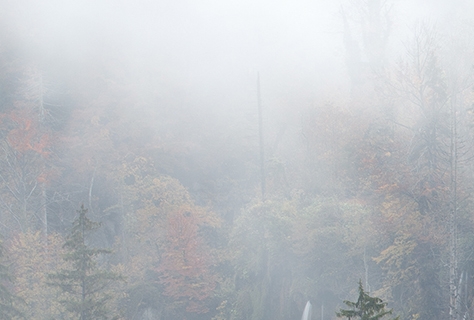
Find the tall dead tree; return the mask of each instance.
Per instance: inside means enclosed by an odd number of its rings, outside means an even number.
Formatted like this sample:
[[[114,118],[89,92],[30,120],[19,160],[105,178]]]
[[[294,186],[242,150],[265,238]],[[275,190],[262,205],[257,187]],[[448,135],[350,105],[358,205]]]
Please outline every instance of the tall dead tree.
[[[450,320],[454,320],[458,319],[459,313],[458,290],[458,246],[457,223],[457,208],[458,204],[457,195],[457,180],[458,158],[457,140],[458,138],[457,134],[456,99],[456,95],[453,95],[451,102],[451,129],[450,158],[451,169],[450,172],[451,177],[450,190],[450,201],[449,224],[449,249],[450,253],[449,270],[450,312],[449,310]]]

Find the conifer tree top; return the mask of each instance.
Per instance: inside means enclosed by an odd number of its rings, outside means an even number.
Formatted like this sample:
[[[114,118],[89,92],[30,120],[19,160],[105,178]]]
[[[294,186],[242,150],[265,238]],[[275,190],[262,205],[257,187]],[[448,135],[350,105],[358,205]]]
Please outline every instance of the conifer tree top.
[[[375,320],[382,319],[384,316],[392,314],[392,310],[386,310],[385,308],[387,304],[381,299],[377,297],[371,297],[364,289],[361,280],[359,280],[359,289],[358,287],[359,294],[357,302],[353,302],[346,300],[343,303],[351,309],[340,309],[340,311],[336,313],[337,317],[345,317],[350,320],[352,319],[371,320]],[[394,320],[398,320],[398,317],[394,319]]]
[[[108,306],[112,298],[111,294],[108,290],[112,283],[123,278],[119,275],[101,268],[97,265],[96,256],[100,254],[110,254],[111,250],[90,248],[86,243],[86,238],[89,233],[100,227],[100,224],[92,221],[87,218],[87,210],[82,205],[78,216],[74,222],[70,233],[63,247],[68,251],[64,256],[64,260],[70,263],[70,267],[49,275],[51,281],[50,285],[58,287],[64,293],[66,298],[61,302],[70,313],[81,320],[103,319],[101,320],[116,319],[110,315]]]

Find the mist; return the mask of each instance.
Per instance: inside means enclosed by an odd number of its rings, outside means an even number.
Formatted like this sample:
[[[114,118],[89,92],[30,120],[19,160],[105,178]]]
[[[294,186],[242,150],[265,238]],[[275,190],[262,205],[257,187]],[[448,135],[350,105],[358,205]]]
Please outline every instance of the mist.
[[[4,272],[0,316],[10,319],[164,319],[261,320],[350,318],[352,309],[384,319],[471,319],[474,310],[473,209],[473,125],[474,5],[468,1],[382,0],[215,1],[81,0],[2,0],[0,19],[0,231],[0,271]],[[352,303],[376,296],[380,310]]]

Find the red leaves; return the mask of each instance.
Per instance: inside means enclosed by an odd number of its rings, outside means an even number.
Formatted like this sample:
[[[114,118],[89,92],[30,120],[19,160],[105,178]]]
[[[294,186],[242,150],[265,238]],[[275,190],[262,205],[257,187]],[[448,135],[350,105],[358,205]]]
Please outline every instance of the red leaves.
[[[34,116],[30,110],[19,109],[11,111],[8,115],[3,115],[4,121],[8,121],[12,128],[8,133],[7,140],[10,146],[15,150],[21,153],[25,153],[29,151],[33,151],[43,157],[47,157],[49,154],[48,148],[51,143],[49,134],[45,132],[41,132],[39,122]]]
[[[187,312],[198,313],[206,313],[208,309],[203,301],[209,297],[215,288],[216,277],[210,271],[211,260],[208,254],[208,249],[204,244],[203,240],[198,233],[198,222],[193,212],[181,209],[169,214],[168,219],[167,238],[168,244],[163,255],[163,262],[160,267],[161,275],[160,279],[165,288],[165,295],[169,296],[175,299],[185,302]]]

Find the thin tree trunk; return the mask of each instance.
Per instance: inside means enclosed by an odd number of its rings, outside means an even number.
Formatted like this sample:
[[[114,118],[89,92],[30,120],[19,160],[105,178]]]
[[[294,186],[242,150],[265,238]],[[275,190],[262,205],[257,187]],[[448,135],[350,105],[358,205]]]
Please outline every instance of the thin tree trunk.
[[[263,124],[263,120],[261,100],[260,83],[260,78],[258,73],[257,76],[257,97],[258,109],[259,131],[259,136],[260,158],[260,165],[261,181],[261,185],[262,201],[265,201],[266,185],[265,169],[264,164],[265,164],[264,155],[264,147]]]
[[[47,196],[45,184],[44,182],[41,182],[40,186],[41,190],[41,207],[42,213],[43,219],[42,217],[43,223],[43,232],[45,243],[47,243],[48,233],[48,224],[47,205]]]
[[[451,155],[451,173],[450,198],[451,205],[449,217],[450,252],[449,271],[450,301],[450,311],[449,309],[450,320],[457,320],[459,317],[458,289],[457,282],[458,265],[457,226],[456,220],[457,216],[457,171],[458,167],[457,140],[457,133],[456,104],[457,102],[454,95],[451,107]]]
[[[86,285],[85,281],[86,275],[86,266],[85,262],[86,256],[84,248],[85,248],[85,218],[81,216],[80,218],[81,220],[81,234],[82,248],[81,248],[83,252],[82,254],[81,269],[82,267],[81,273],[82,271],[81,278],[82,276],[81,283],[81,303],[81,320],[86,320],[85,299],[86,301]],[[84,211],[82,210],[80,214],[83,215]]]
[[[48,232],[48,226],[47,203],[47,196],[45,183],[43,180],[40,184],[41,194],[41,202],[40,204],[43,228],[43,232],[45,244],[47,244]],[[41,130],[43,127],[45,118],[44,99],[44,87],[42,74],[40,72],[39,77],[39,86],[38,99],[39,104],[38,109],[39,107],[38,113],[40,128]],[[43,173],[46,170],[44,161],[42,165],[43,169]],[[47,248],[47,246],[44,247]]]

